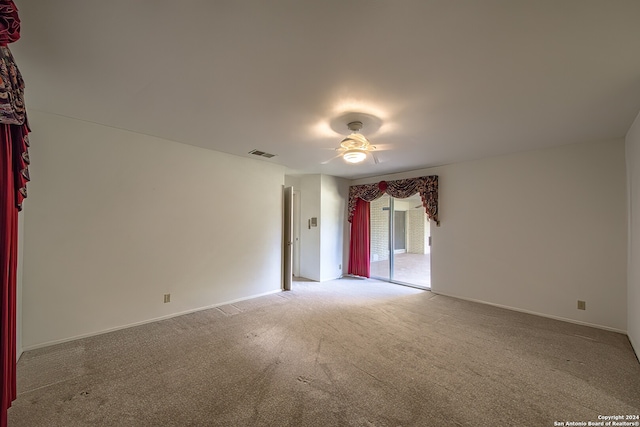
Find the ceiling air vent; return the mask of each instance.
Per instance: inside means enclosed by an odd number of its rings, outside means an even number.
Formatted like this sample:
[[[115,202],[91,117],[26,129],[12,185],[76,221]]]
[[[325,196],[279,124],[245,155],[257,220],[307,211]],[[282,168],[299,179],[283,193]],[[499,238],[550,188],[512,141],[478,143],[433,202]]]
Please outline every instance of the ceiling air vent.
[[[268,153],[255,149],[251,151],[248,153],[254,155],[263,157],[267,158],[271,158],[277,155]]]

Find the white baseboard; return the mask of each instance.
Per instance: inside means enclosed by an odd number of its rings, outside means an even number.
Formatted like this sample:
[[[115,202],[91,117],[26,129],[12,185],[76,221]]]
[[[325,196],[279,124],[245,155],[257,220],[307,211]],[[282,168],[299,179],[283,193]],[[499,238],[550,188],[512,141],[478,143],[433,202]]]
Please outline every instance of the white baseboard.
[[[561,317],[518,308],[489,302],[476,299],[463,297],[449,293],[432,290],[430,291],[435,294],[459,299],[488,305],[510,310],[552,319],[596,328],[610,331],[620,333],[627,335],[627,331],[602,325],[594,324],[573,319]]]
[[[274,290],[262,293],[240,298],[229,301],[223,302],[175,313],[128,324],[107,329],[62,339],[49,341],[44,343],[37,344],[30,346],[23,347],[22,351],[24,352],[63,343],[77,340],[129,328],[155,322],[196,312],[231,304],[242,301],[278,293],[284,291],[279,288]]]

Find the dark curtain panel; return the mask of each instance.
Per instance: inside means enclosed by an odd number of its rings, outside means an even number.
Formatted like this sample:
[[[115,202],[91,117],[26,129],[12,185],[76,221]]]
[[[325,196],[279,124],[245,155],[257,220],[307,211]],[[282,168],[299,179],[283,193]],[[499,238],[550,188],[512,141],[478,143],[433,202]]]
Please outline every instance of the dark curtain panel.
[[[0,298],[0,373],[2,380],[0,416],[0,427],[7,427],[7,410],[16,396],[16,286],[18,242],[18,214],[22,202],[26,194],[26,184],[28,180],[27,131],[26,125],[0,125],[0,279],[1,283]]]
[[[365,277],[370,277],[370,203],[358,198],[355,208],[355,210],[351,225],[351,231],[349,257],[348,275],[349,274]]]
[[[2,381],[1,403],[2,409],[0,423],[3,427],[7,425],[7,410],[16,396],[16,375],[15,371],[16,359],[16,288],[15,284],[17,271],[17,238],[18,212],[15,201],[14,170],[13,166],[12,145],[8,125],[1,125],[0,170],[2,170],[0,195],[0,275],[1,281],[0,304],[1,313],[0,318],[0,358]]]

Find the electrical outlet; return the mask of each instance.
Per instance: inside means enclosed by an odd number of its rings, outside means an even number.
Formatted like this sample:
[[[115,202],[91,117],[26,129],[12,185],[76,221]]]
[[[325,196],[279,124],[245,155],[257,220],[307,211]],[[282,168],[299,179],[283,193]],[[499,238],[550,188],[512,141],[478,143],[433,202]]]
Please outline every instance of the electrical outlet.
[[[586,310],[586,303],[587,302],[578,300],[577,303],[577,308],[580,310]]]
[[[342,264],[339,264],[338,269],[342,269]]]
[[[170,301],[170,296],[172,295],[168,294],[164,294],[164,303],[169,303]]]

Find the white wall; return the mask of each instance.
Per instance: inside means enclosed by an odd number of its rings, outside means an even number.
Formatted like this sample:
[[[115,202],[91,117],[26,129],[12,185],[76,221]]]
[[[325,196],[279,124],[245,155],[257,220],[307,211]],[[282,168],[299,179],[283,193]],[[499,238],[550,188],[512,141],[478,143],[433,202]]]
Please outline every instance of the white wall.
[[[317,174],[313,175],[305,175],[300,178],[301,224],[300,239],[300,275],[305,278],[317,281],[321,281],[320,253],[320,228],[322,224],[321,213],[321,175]],[[313,217],[318,218],[318,226],[309,228],[309,219]]]
[[[281,289],[282,241],[282,186],[284,182],[284,168],[266,162],[223,154],[152,137],[62,117],[31,111],[31,178],[25,218],[23,288],[23,346],[27,349],[249,297],[277,291]],[[163,304],[164,293],[171,293],[171,303]]]
[[[341,277],[345,268],[344,258],[344,241],[348,227],[347,216],[347,208],[349,185],[349,181],[345,179],[326,175],[321,175],[321,259],[321,270],[320,277],[321,281],[331,280]]]
[[[626,136],[626,151],[628,182],[628,213],[629,217],[628,252],[628,258],[627,323],[628,336],[637,354],[640,354],[640,235],[640,114]]]
[[[297,177],[300,189],[301,211],[301,225],[300,276],[317,281],[324,281],[339,278],[346,267],[345,259],[348,255],[344,253],[345,240],[348,244],[347,206],[349,181],[345,179],[326,175],[315,174]],[[309,228],[309,219],[316,217],[318,226]],[[294,184],[296,180],[288,179],[288,183]]]
[[[389,176],[357,180],[353,184],[436,174],[440,177],[439,203],[441,227],[431,227],[432,241],[432,290],[438,293],[491,303],[520,310],[621,331],[627,330],[626,240],[627,236],[624,140],[579,144],[461,163]],[[577,310],[577,300],[586,300],[587,311]]]
[[[299,191],[300,190],[301,182],[301,177],[299,176],[285,175],[285,187],[293,187],[295,191]]]

